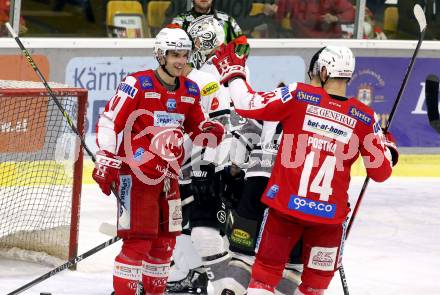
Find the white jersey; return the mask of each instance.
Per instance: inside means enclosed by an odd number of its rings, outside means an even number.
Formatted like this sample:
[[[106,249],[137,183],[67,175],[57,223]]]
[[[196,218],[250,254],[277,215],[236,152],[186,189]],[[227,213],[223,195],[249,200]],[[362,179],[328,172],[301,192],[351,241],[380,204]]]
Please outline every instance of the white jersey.
[[[200,89],[201,104],[205,115],[214,121],[222,123],[227,131],[230,129],[230,100],[227,96],[225,89],[221,87],[215,76],[205,72],[193,68],[187,77],[196,83]],[[194,162],[200,159],[202,154],[204,155],[203,159],[215,163],[216,149],[208,148],[203,148],[192,145],[192,141],[186,135],[184,144],[185,152],[185,156],[181,170],[183,172],[179,182],[182,184],[190,183],[190,177],[191,167]]]
[[[230,111],[230,118],[231,128],[226,131],[228,131],[221,144],[217,148],[216,163],[217,165],[216,172],[233,163],[239,167],[244,168],[245,164],[246,163],[252,146],[258,142],[252,142],[252,138],[246,137],[254,131],[253,127],[251,127],[252,131],[250,130],[244,131],[251,125],[259,125],[255,120],[249,120],[238,115],[233,107],[229,92],[223,85],[221,85],[222,93],[225,93],[224,98],[228,103]],[[216,77],[217,81],[220,81],[220,75],[212,61],[212,57],[201,66],[200,71],[211,74]],[[246,73],[248,79],[249,77],[249,71],[246,66]]]
[[[276,155],[278,151],[281,140],[282,134],[282,127],[279,122],[269,121],[263,121],[263,125],[261,129],[260,138],[260,142],[254,146],[250,153],[248,165],[246,172],[245,178],[252,177],[261,176],[269,178],[271,174],[273,165],[274,165]]]

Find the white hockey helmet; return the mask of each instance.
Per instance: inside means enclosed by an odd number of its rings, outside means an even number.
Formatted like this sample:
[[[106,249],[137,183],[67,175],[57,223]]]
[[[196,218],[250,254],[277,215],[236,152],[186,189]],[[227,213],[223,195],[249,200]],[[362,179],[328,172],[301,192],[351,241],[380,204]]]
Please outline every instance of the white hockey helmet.
[[[187,50],[190,54],[192,50],[192,43],[187,33],[183,29],[179,28],[167,28],[167,27],[160,30],[155,39],[154,48],[154,54],[156,58],[160,64],[160,57],[165,57],[168,50]]]
[[[317,75],[322,69],[325,66],[327,70],[328,78],[346,78],[350,79],[353,74],[355,66],[355,59],[351,49],[345,46],[326,46],[320,50],[319,56],[317,58],[316,62],[311,66],[312,70],[312,74]]]
[[[225,42],[225,34],[223,26],[219,22],[213,15],[205,15],[200,17],[199,17],[193,21],[187,30],[189,34],[193,40],[194,46],[194,51],[192,57],[192,61],[194,65],[198,68],[205,62],[216,48]]]

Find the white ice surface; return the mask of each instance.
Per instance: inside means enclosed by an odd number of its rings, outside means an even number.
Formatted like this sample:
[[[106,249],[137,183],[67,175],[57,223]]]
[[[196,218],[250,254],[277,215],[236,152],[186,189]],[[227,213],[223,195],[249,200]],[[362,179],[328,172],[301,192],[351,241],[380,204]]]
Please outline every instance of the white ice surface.
[[[348,282],[350,294],[359,295],[440,295],[440,178],[393,178],[382,184],[371,182],[368,188],[350,235],[346,243],[343,260]],[[120,241],[79,263],[77,271],[63,271],[26,291],[21,294],[40,294],[40,292],[50,292],[54,295],[81,294],[87,295],[96,294],[110,294],[112,290],[112,271],[113,259],[119,251]],[[106,197],[100,193],[95,185],[83,186],[81,210],[79,245],[79,253],[85,252],[110,238],[97,231],[101,222],[114,222],[115,210],[115,200],[111,197]],[[0,264],[0,294],[6,294],[52,269],[37,264],[1,259]],[[343,294],[338,272],[334,278],[326,295]],[[352,204],[358,195],[364,178],[354,178],[350,191]]]

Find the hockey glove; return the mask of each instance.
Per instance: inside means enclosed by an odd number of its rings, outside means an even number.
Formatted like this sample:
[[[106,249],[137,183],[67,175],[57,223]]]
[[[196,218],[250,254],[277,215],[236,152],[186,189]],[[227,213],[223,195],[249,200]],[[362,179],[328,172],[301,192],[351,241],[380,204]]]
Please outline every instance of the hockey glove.
[[[225,130],[224,131],[224,126],[220,123],[212,121],[206,121],[201,125],[202,133],[208,133],[213,135],[216,138],[215,145],[214,142],[209,140],[207,144],[207,146],[214,148],[215,147],[220,143],[223,138]]]
[[[212,61],[215,66],[220,74],[220,83],[226,85],[233,79],[238,78],[246,79],[245,65],[248,53],[249,53],[249,46],[244,36],[231,42],[227,45],[222,44],[216,52],[215,56]]]
[[[122,161],[118,159],[117,160],[115,155],[107,151],[98,151],[96,155],[96,159],[95,166],[92,176],[94,180],[98,183],[103,193],[110,196],[112,184],[118,185],[119,179],[119,170],[121,167]]]
[[[399,154],[394,136],[388,131],[386,133],[384,130],[384,139],[383,144],[384,142],[385,147],[387,147],[391,154],[392,167],[393,166],[395,166],[397,164],[399,156]]]
[[[202,203],[205,201],[215,199],[214,180],[215,168],[214,164],[200,164],[199,169],[193,168],[191,175],[192,182],[191,183],[191,191],[194,197],[195,201]]]

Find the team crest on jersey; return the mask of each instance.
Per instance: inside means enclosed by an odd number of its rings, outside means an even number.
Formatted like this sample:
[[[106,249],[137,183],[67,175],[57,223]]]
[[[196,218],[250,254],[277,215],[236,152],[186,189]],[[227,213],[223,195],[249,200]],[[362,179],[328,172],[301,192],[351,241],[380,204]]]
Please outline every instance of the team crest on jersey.
[[[199,89],[197,85],[193,82],[187,80],[187,81],[184,82],[184,84],[186,88],[187,92],[189,95],[193,95],[195,96],[199,95]]]
[[[139,77],[140,85],[142,90],[152,90],[153,88],[153,82],[151,77],[147,76],[141,76]]]
[[[298,101],[305,102],[317,105],[320,104],[321,98],[321,96],[317,94],[309,93],[304,91],[298,90],[296,94],[296,98]]]
[[[169,98],[166,103],[167,110],[173,112],[171,111],[175,111],[177,107],[177,103],[175,99],[173,98]]]
[[[370,126],[373,120],[372,116],[369,115],[364,112],[353,106],[349,109],[349,110],[348,114],[352,117],[360,121],[369,126]]]
[[[218,83],[216,82],[210,82],[202,89],[201,94],[201,95],[206,96],[211,94],[217,91],[219,88],[220,87]]]

